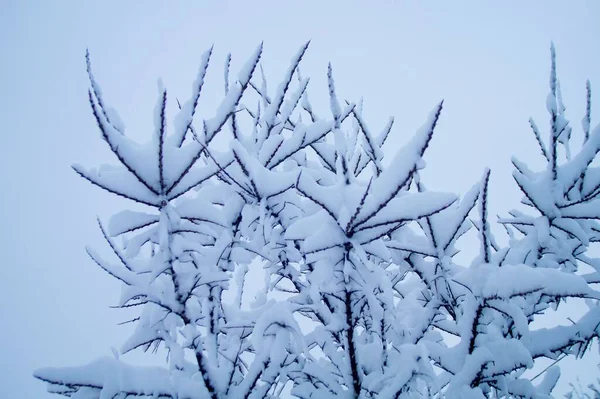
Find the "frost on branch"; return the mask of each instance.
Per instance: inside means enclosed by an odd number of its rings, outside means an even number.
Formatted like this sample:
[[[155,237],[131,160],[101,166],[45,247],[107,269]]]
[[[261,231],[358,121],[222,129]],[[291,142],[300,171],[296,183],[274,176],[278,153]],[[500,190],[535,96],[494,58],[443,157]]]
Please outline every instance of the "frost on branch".
[[[546,141],[532,118],[530,124],[548,168],[536,173],[514,158],[514,178],[529,212],[516,210],[499,220],[511,239],[505,248],[497,244],[490,221],[489,196],[495,194],[489,169],[462,197],[428,190],[420,178],[426,152],[442,114],[443,102],[436,104],[417,133],[386,163],[383,147],[392,131],[393,118],[374,129],[363,114],[364,102],[341,101],[331,63],[327,70],[329,109],[316,113],[308,100],[309,79],[301,76],[299,66],[310,44],[298,49],[278,86],[269,86],[259,61],[264,47],[260,44],[233,79],[231,54],[226,59],[223,74],[225,95],[214,112],[196,109],[213,61],[213,48],[203,53],[190,99],[180,104],[171,126],[168,111],[173,95],[160,86],[154,114],[154,130],[146,143],[132,142],[116,112],[109,108],[85,54],[90,86],[88,99],[101,136],[116,159],[116,166],[73,167],[78,174],[96,186],[147,207],[146,211],[123,210],[99,227],[114,256],[106,260],[91,248],[86,249],[93,262],[124,285],[118,307],[138,309],[134,333],[121,345],[120,354],[138,350],[167,353],[164,367],[142,367],[106,357],[80,367],[36,370],[35,377],[48,383],[49,391],[74,398],[277,398],[281,397],[318,398],[548,398],[560,375],[558,367],[530,380],[523,373],[544,357],[581,356],[599,332],[600,314],[596,284],[600,282],[600,261],[590,256],[587,248],[600,240],[600,168],[591,165],[600,149],[600,127],[591,129],[591,87],[588,82],[582,147],[575,151],[558,81],[554,49],[547,107],[550,114],[550,137]],[[571,325],[532,329],[535,318],[570,298],[584,298],[590,305],[589,312]],[[470,265],[457,262],[457,243],[472,227],[478,231],[480,252]],[[224,136],[225,148],[214,145],[216,135]]]

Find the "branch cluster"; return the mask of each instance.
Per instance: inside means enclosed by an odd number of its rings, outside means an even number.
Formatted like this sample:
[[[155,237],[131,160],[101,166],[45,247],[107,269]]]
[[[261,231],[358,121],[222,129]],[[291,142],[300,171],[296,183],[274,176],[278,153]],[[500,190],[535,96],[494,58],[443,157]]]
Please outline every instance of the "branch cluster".
[[[600,261],[589,256],[589,247],[600,240],[600,168],[591,165],[600,150],[600,126],[590,131],[590,85],[586,115],[583,120],[584,144],[576,151],[571,149],[571,130],[561,98],[554,53],[547,106],[550,114],[550,137],[546,144],[532,119],[531,127],[548,167],[536,173],[515,158],[513,176],[531,213],[515,211],[500,220],[511,240],[505,248],[496,243],[488,222],[489,170],[464,196],[428,191],[420,179],[424,156],[442,112],[443,102],[438,103],[412,139],[384,166],[382,149],[393,127],[392,117],[378,132],[371,129],[363,115],[363,104],[339,100],[331,64],[327,70],[330,109],[327,115],[317,115],[308,99],[309,80],[301,75],[299,66],[308,48],[308,42],[296,53],[276,90],[269,93],[264,73],[260,83],[253,79],[260,64],[262,43],[245,63],[234,81],[230,81],[231,55],[225,62],[224,96],[214,116],[199,123],[197,109],[213,50],[204,52],[190,100],[180,105],[171,130],[167,127],[168,91],[161,87],[154,115],[155,131],[147,144],[132,142],[115,112],[106,106],[86,55],[90,84],[89,101],[102,138],[119,161],[117,166],[88,169],[76,164],[75,171],[97,187],[149,207],[147,212],[122,211],[100,228],[115,256],[112,262],[87,249],[95,264],[124,284],[119,307],[139,307],[135,330],[120,351],[167,349],[168,357],[164,369],[129,365],[118,359],[102,359],[83,367],[38,370],[34,376],[48,383],[51,391],[75,398],[274,398],[291,395],[300,398],[401,398],[436,397],[459,398],[548,398],[559,376],[558,368],[548,370],[539,382],[523,376],[540,359],[583,354],[600,331],[599,292],[592,287],[600,281]],[[533,320],[570,298],[588,299],[589,311],[571,325],[532,329]],[[473,226],[478,232],[481,251],[470,266],[456,262],[456,242]],[[230,137],[227,150],[219,151],[213,143],[217,135]]]

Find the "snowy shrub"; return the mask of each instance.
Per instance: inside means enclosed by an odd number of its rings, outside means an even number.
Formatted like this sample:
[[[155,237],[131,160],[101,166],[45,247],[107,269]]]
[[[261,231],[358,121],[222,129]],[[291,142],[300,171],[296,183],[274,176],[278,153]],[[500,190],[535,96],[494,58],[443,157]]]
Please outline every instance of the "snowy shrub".
[[[589,256],[588,247],[600,239],[600,167],[591,165],[600,149],[600,126],[590,130],[590,85],[583,127],[583,144],[574,149],[556,74],[554,49],[547,106],[550,117],[549,139],[545,141],[532,119],[531,126],[548,167],[536,172],[514,158],[514,180],[524,195],[525,212],[516,210],[500,220],[510,238],[506,247],[498,245],[490,229],[488,204],[489,169],[463,197],[426,190],[420,178],[424,154],[432,138],[444,104],[438,103],[412,139],[385,164],[383,148],[395,122],[391,118],[380,131],[373,131],[362,114],[362,104],[343,101],[337,96],[331,64],[328,69],[329,111],[317,115],[306,94],[310,79],[302,77],[298,67],[308,47],[306,43],[294,57],[280,84],[270,94],[265,77],[254,81],[263,49],[260,45],[230,83],[230,56],[225,63],[225,94],[214,115],[199,122],[197,107],[213,51],[204,53],[190,99],[182,105],[172,124],[167,124],[167,90],[160,87],[154,118],[155,132],[147,143],[132,142],[115,112],[107,106],[86,57],[90,82],[89,101],[102,137],[119,163],[92,170],[76,164],[75,171],[88,182],[147,208],[146,212],[125,210],[113,216],[108,225],[98,224],[115,258],[107,261],[88,248],[92,261],[124,284],[119,306],[139,309],[135,331],[119,350],[123,354],[133,350],[166,349],[167,363],[163,368],[132,365],[115,358],[104,358],[82,367],[38,370],[34,376],[48,383],[50,391],[80,399],[149,397],[153,398],[430,398],[548,398],[560,375],[557,366],[532,381],[523,374],[543,358],[583,354],[600,331],[599,293],[592,287],[600,281],[600,261]],[[569,298],[586,298],[590,310],[571,325],[533,329],[532,322]],[[456,262],[456,242],[473,226],[479,232],[480,254],[468,266]],[[217,135],[227,137],[227,147],[215,145]]]
[[[594,383],[588,384],[585,389],[581,385],[580,381],[578,379],[577,384],[569,383],[572,390],[565,395],[565,399],[600,399],[600,378],[596,378]],[[600,364],[597,366],[600,372]]]

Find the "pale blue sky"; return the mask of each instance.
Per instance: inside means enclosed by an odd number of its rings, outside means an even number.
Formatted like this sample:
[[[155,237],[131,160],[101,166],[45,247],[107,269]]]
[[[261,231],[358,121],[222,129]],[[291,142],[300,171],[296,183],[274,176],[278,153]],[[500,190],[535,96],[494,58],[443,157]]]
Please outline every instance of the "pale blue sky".
[[[463,193],[478,179],[484,166],[492,167],[492,206],[495,213],[504,213],[520,199],[510,177],[510,155],[539,164],[537,150],[528,129],[528,116],[535,116],[540,126],[546,126],[545,98],[548,89],[549,45],[553,39],[558,50],[558,69],[566,104],[577,135],[584,110],[585,79],[589,78],[600,94],[600,24],[600,1],[318,1],[101,1],[0,0],[0,127],[3,140],[0,151],[0,182],[4,190],[0,210],[2,225],[0,280],[0,398],[47,398],[44,385],[30,377],[34,368],[81,364],[110,353],[110,346],[120,347],[128,328],[115,326],[125,315],[107,307],[117,302],[120,285],[97,269],[85,254],[84,245],[103,248],[95,222],[96,213],[106,220],[113,212],[130,206],[126,201],[109,196],[78,178],[69,165],[80,162],[88,166],[114,161],[100,138],[87,103],[84,55],[87,46],[91,50],[96,75],[103,88],[106,101],[119,110],[132,136],[150,137],[157,78],[161,77],[172,95],[188,97],[202,51],[215,43],[215,66],[209,73],[211,95],[204,98],[202,117],[211,117],[211,104],[221,93],[222,65],[226,52],[232,52],[235,70],[261,40],[265,41],[264,67],[273,84],[282,76],[292,55],[306,39],[313,39],[302,69],[304,75],[312,77],[310,92],[315,108],[326,103],[325,76],[327,62],[332,61],[340,95],[351,100],[365,97],[366,117],[377,131],[391,114],[398,118],[387,151],[409,138],[433,106],[444,97],[445,109],[427,157],[426,183],[432,188]],[[590,363],[568,365],[569,376],[593,373]],[[600,106],[593,105],[593,123],[600,121]]]

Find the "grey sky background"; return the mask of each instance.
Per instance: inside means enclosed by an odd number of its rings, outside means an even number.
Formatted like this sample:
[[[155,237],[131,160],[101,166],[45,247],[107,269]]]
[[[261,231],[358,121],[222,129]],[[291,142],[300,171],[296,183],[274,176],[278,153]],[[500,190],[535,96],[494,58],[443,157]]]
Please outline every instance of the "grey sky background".
[[[215,43],[215,52],[206,93],[200,105],[200,117],[210,118],[222,90],[222,67],[226,53],[232,52],[234,72],[262,40],[266,41],[263,63],[273,90],[302,42],[313,39],[301,70],[304,76],[311,76],[310,95],[314,108],[326,114],[326,63],[331,60],[340,97],[353,101],[365,97],[365,113],[372,130],[380,130],[392,114],[397,120],[386,148],[388,157],[409,138],[440,99],[445,99],[445,109],[428,154],[424,182],[433,189],[463,193],[480,177],[485,165],[492,169],[491,192],[493,213],[505,214],[521,199],[511,178],[511,154],[540,167],[541,159],[526,121],[533,115],[547,138],[546,96],[548,89],[550,40],[555,42],[558,54],[558,72],[568,113],[576,135],[581,133],[579,122],[584,113],[586,78],[593,82],[593,125],[600,121],[600,50],[600,1],[369,1],[147,1],[50,1],[0,0],[0,183],[3,189],[0,211],[1,228],[0,303],[0,398],[49,398],[44,385],[30,376],[39,367],[77,365],[111,354],[110,347],[119,347],[130,328],[117,326],[128,314],[107,308],[119,298],[120,285],[96,267],[85,255],[85,244],[104,252],[94,216],[99,215],[105,222],[114,211],[131,208],[130,203],[103,192],[77,177],[70,167],[73,162],[91,166],[115,161],[101,140],[88,106],[84,53],[90,48],[96,76],[103,88],[106,102],[119,111],[130,136],[148,140],[152,130],[152,111],[157,97],[156,78],[162,78],[171,97],[188,98],[202,52]],[[558,392],[564,392],[566,382],[580,375],[583,382],[598,374],[597,357],[578,363],[562,362],[565,381]],[[131,361],[161,361],[136,354]]]

